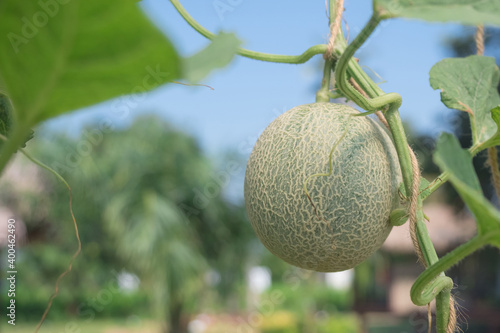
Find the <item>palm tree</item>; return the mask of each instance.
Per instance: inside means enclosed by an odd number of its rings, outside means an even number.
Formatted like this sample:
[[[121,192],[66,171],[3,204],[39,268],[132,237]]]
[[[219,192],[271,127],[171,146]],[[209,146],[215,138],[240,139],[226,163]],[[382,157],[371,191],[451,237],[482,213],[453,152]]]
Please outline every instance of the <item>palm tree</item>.
[[[244,267],[248,244],[254,237],[241,205],[229,203],[224,196],[224,187],[220,187],[215,195],[203,199],[203,205],[199,204],[201,191],[209,184],[213,184],[214,166],[202,153],[195,140],[155,117],[141,117],[130,128],[104,133],[97,133],[91,128],[84,129],[82,136],[76,140],[51,140],[50,149],[41,149],[43,159],[53,161],[52,165],[64,172],[74,190],[77,203],[75,209],[81,225],[83,242],[98,239],[108,250],[105,254],[141,277],[141,285],[150,292],[153,312],[168,322],[165,331],[175,333],[186,332],[187,313],[197,310],[200,293],[207,289],[203,278],[209,270],[217,272],[221,279],[215,287],[220,300],[232,299],[244,279]],[[77,156],[73,147],[82,146],[85,142],[93,144],[90,154],[78,158],[73,166],[62,164],[65,156]],[[54,202],[63,215],[67,201],[63,199]],[[58,158],[54,153],[54,143],[66,142],[66,148],[59,147]],[[61,192],[61,197],[68,194]]]

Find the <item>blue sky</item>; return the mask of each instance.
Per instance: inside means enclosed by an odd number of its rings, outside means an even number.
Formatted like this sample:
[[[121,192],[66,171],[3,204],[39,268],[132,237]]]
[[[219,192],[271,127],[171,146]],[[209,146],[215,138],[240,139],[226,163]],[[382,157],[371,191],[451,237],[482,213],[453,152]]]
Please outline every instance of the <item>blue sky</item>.
[[[161,115],[175,125],[198,138],[201,145],[209,154],[214,155],[227,150],[235,150],[243,155],[247,155],[256,138],[277,115],[297,105],[314,102],[315,93],[314,88],[321,79],[321,56],[317,56],[309,62],[301,65],[273,64],[237,57],[229,66],[210,75],[202,82],[216,88],[190,87],[171,84],[151,92],[144,101],[124,118],[112,120],[116,126],[129,124],[137,115],[154,112]],[[386,81],[381,86],[385,92],[399,92],[403,97],[403,104],[400,110],[403,120],[409,122],[415,130],[435,135],[446,128],[446,116],[456,112],[447,109],[440,103],[439,92],[433,91],[428,82],[428,73],[433,64],[449,55],[442,46],[444,39],[464,31],[461,26],[453,24],[432,24],[414,20],[397,20],[385,22],[357,54],[361,64],[371,69]],[[244,43],[244,47],[258,51],[285,54],[299,54],[312,45],[327,42],[328,28],[324,0],[311,1],[211,0],[206,1],[181,1],[192,15],[209,30],[216,32],[220,30],[235,32]],[[141,5],[157,26],[169,36],[181,55],[188,56],[206,46],[208,42],[185,23],[167,0],[142,0]],[[63,128],[74,133],[83,125],[98,121],[109,114],[109,102],[53,120],[48,124],[50,128]],[[349,27],[351,38],[361,29],[371,14],[371,0],[346,0],[344,17]],[[233,9],[222,14],[216,10],[219,3],[227,4]]]

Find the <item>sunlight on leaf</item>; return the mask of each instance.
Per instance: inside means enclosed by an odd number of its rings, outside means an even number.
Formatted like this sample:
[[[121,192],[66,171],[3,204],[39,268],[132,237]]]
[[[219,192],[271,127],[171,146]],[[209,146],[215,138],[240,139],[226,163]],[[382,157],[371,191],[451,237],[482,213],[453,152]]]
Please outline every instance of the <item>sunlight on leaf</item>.
[[[477,152],[487,148],[495,146],[500,145],[500,105],[491,110],[491,116],[497,127],[497,129],[494,135],[488,140],[482,144],[477,148]]]
[[[0,35],[4,36],[0,43],[0,80],[6,88],[21,122],[26,125],[31,126],[43,120],[73,110],[100,102],[122,94],[129,94],[147,91],[178,77],[180,73],[177,54],[168,40],[146,17],[135,2],[119,1],[75,0],[61,4],[57,1],[50,3],[31,1],[4,0],[0,4],[0,11],[2,15],[0,22]]]
[[[235,35],[231,33],[219,33],[206,48],[188,58],[184,59],[183,67],[184,71],[184,77],[191,82],[198,82],[209,74],[213,69],[222,68],[229,64],[234,57],[241,43]]]
[[[500,229],[500,212],[482,195],[480,184],[474,169],[472,162],[472,157],[468,151],[461,148],[457,138],[451,134],[443,133],[438,140],[437,147],[434,157],[435,163],[444,171],[448,171],[450,181],[476,218],[479,235],[485,235],[491,232],[498,232]],[[498,240],[498,245],[496,246],[500,246],[500,240]]]
[[[374,0],[374,7],[384,14],[384,18],[399,17],[422,19],[422,20],[444,22],[454,22],[471,25],[476,25],[483,24],[500,26],[500,3],[496,0],[470,1],[472,0]]]
[[[500,96],[497,90],[497,87],[500,81],[500,71],[493,58],[480,56],[470,56],[465,58],[450,58],[442,60],[433,66],[430,72],[430,83],[433,89],[441,89],[441,100],[448,108],[461,110],[469,113],[471,124],[473,145],[479,145],[490,139],[495,134],[497,127],[491,115],[491,110],[495,107],[500,104]]]

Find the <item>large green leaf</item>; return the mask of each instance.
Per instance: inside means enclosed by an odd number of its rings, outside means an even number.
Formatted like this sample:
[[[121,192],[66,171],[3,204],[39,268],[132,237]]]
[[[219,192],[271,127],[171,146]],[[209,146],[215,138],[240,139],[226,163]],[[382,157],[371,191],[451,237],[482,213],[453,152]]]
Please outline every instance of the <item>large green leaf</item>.
[[[448,21],[461,23],[471,25],[476,25],[483,24],[500,26],[500,2],[497,0],[483,0],[479,1],[475,0],[374,0],[374,4],[378,11],[382,13],[384,18],[397,17],[415,18],[430,21],[446,22]]]
[[[497,90],[498,85],[500,81],[500,71],[493,58],[480,56],[471,56],[464,58],[450,58],[442,60],[432,67],[430,74],[430,83],[433,88],[441,90],[441,100],[447,107],[468,112],[471,120],[472,136],[474,145],[479,145],[490,139],[496,133],[497,127],[491,116],[491,110],[500,104],[500,96]]]
[[[192,82],[197,82],[209,74],[209,72],[216,68],[222,68],[230,63],[237,51],[241,43],[235,35],[231,33],[219,33],[206,48],[183,61],[184,78]]]
[[[500,212],[482,195],[480,184],[474,169],[472,162],[472,157],[468,151],[461,148],[460,144],[455,136],[447,133],[443,133],[438,140],[434,160],[441,169],[449,173],[449,179],[455,188],[476,218],[479,235],[485,235],[491,232],[500,232]],[[494,244],[500,247],[500,239],[495,239]]]
[[[492,137],[477,147],[477,151],[479,151],[489,147],[500,145],[500,105],[491,110],[491,116],[497,127],[496,131]]]
[[[134,1],[68,0],[24,1],[12,0],[2,0],[0,4],[1,19],[0,24],[0,75],[17,112],[19,121],[30,126],[43,120],[71,110],[94,104],[119,95],[143,92],[180,76],[179,59],[173,47],[167,39],[145,16]]]

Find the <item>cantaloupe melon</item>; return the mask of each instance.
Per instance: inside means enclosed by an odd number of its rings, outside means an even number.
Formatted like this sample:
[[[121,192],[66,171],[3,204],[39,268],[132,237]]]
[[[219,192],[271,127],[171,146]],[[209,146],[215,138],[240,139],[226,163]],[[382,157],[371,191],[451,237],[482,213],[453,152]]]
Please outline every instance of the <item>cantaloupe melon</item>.
[[[367,116],[351,117],[357,110],[345,105],[329,103],[315,103],[295,107],[281,115],[268,126],[259,138],[250,156],[246,170],[244,194],[248,217],[259,239],[272,253],[289,263],[302,268],[324,272],[342,271],[353,267],[365,260],[381,246],[391,230],[389,215],[399,204],[398,188],[401,182],[401,172],[393,142],[385,130]],[[309,176],[329,172],[329,154],[337,142],[331,161],[333,168],[330,176]],[[311,200],[306,195],[303,184],[309,178],[306,184]]]

